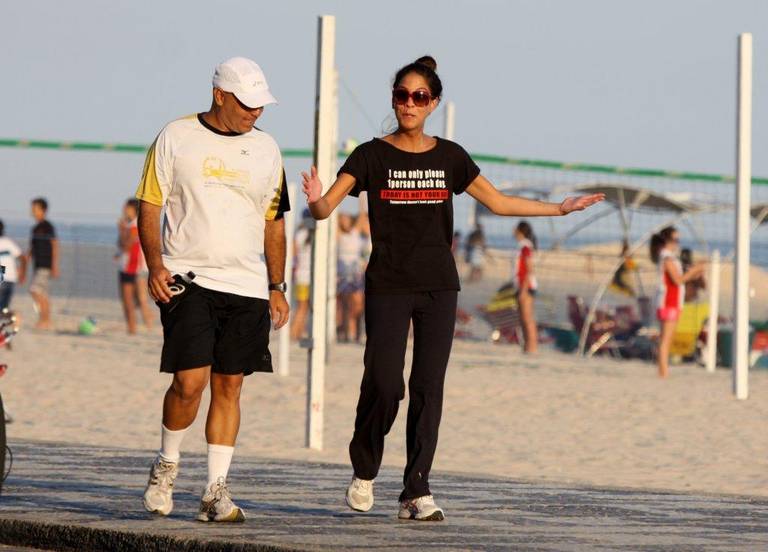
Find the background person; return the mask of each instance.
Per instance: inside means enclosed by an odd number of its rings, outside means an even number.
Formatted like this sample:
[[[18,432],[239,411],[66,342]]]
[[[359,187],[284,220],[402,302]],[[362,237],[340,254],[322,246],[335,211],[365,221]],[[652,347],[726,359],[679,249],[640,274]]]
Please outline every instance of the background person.
[[[36,222],[31,232],[29,252],[22,258],[22,264],[19,282],[24,283],[26,278],[27,266],[31,261],[33,273],[29,288],[38,312],[38,321],[35,327],[39,329],[48,329],[52,328],[49,291],[51,278],[59,278],[59,247],[54,227],[47,219],[48,204],[45,198],[40,197],[32,200],[31,205],[31,215]]]
[[[678,255],[679,251],[679,235],[675,227],[669,226],[652,236],[650,244],[650,253],[652,261],[658,266],[657,318],[660,324],[660,333],[657,356],[659,377],[666,379],[669,375],[669,354],[676,327],[682,310],[686,283],[702,276],[704,269],[704,265],[695,265],[684,271]]]
[[[373,247],[365,278],[365,309],[366,341],[363,374],[353,436],[349,448],[354,474],[344,499],[353,510],[368,511],[373,507],[373,481],[380,468],[385,438],[395,419],[406,388],[402,376],[410,326],[413,322],[413,362],[408,388],[410,397],[406,431],[407,458],[398,513],[400,519],[435,521],[444,519],[443,510],[436,505],[429,487],[429,475],[434,457],[442,411],[444,379],[454,334],[459,277],[451,251],[453,231],[452,196],[466,191],[495,214],[511,216],[562,215],[582,209],[602,199],[602,194],[567,199],[560,204],[540,202],[502,194],[485,178],[461,145],[424,134],[425,121],[438,105],[443,91],[433,58],[426,56],[401,68],[394,78],[391,103],[398,126],[393,133],[358,146],[342,166],[333,185],[322,196],[322,185],[313,166],[310,174],[303,173],[303,188],[313,217],[325,220],[347,195],[366,191]]]
[[[135,308],[138,303],[146,329],[151,329],[153,320],[149,305],[146,277],[147,269],[145,260],[141,247],[138,229],[138,219],[139,201],[132,197],[124,204],[122,216],[118,222],[119,256],[120,268],[118,272],[119,292],[129,334],[135,334],[137,326]]]
[[[534,270],[534,254],[537,248],[537,241],[531,226],[527,221],[521,221],[517,226],[514,232],[514,236],[518,244],[518,249],[515,262],[515,273],[517,285],[517,294],[524,339],[524,352],[529,353],[537,353],[538,335],[535,314],[534,298],[538,288]]]
[[[294,235],[294,295],[296,306],[290,328],[291,340],[298,341],[305,337],[307,330],[307,323],[309,308],[311,279],[312,247],[315,224],[308,209],[304,209],[301,222]]]
[[[475,228],[467,237],[465,246],[466,252],[466,261],[469,265],[468,282],[475,282],[482,279],[486,250],[486,241],[483,229],[481,224],[477,223]]]
[[[0,310],[10,307],[15,286],[19,279],[19,267],[23,253],[19,246],[10,238],[5,235],[4,223],[0,219],[0,266],[5,267],[5,272],[0,283]]]
[[[338,217],[337,250],[337,302],[339,307],[338,312],[338,339],[342,342],[355,341],[359,340],[358,329],[358,321],[363,310],[364,269],[366,240],[352,216],[342,212]]]
[[[703,272],[699,277],[691,279],[685,283],[684,303],[694,302],[698,301],[700,292],[706,289],[706,282]],[[680,258],[682,269],[684,273],[697,264],[694,262],[692,250],[688,248],[683,248],[680,252]]]

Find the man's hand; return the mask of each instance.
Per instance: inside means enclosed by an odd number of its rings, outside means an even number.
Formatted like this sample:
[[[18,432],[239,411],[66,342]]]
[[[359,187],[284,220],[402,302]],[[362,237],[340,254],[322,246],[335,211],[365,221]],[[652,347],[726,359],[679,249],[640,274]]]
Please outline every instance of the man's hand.
[[[174,281],[172,275],[163,265],[157,268],[149,270],[148,285],[149,293],[155,301],[166,303],[170,302],[172,294],[168,286],[168,284]]]
[[[283,293],[279,291],[270,291],[270,296],[269,303],[271,319],[275,330],[282,328],[288,321],[290,308]]]
[[[55,279],[59,278],[60,274],[58,266],[54,266],[51,270],[51,278]]]

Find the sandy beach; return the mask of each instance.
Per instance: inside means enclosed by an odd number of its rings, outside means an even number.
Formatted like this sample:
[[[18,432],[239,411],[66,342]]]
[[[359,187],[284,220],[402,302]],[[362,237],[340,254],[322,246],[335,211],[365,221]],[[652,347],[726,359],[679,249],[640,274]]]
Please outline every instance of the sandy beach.
[[[768,414],[768,371],[752,371],[750,400],[737,402],[730,393],[730,372],[723,369],[712,375],[693,365],[673,366],[669,381],[657,380],[654,365],[601,358],[586,359],[549,351],[528,358],[515,346],[456,340],[447,377],[444,414],[435,469],[495,475],[526,480],[768,496],[768,438],[764,427]],[[159,443],[160,406],[169,378],[157,372],[161,340],[159,329],[132,337],[125,335],[117,301],[94,299],[88,307],[102,316],[97,335],[81,336],[76,333],[79,316],[58,314],[55,332],[42,333],[25,326],[10,351],[0,352],[0,361],[10,364],[9,372],[0,381],[3,399],[16,420],[8,427],[9,439],[29,439],[146,448],[148,464]],[[243,393],[243,421],[236,454],[346,463],[362,366],[362,347],[357,345],[335,345],[326,374],[325,449],[320,453],[304,448],[306,349],[291,348],[291,376],[259,374],[247,378]],[[403,466],[406,401],[387,442],[384,464]],[[203,413],[185,441],[185,450],[204,451]],[[15,305],[28,322],[33,317],[30,300],[20,292]],[[273,335],[272,353],[277,352],[277,337]]]

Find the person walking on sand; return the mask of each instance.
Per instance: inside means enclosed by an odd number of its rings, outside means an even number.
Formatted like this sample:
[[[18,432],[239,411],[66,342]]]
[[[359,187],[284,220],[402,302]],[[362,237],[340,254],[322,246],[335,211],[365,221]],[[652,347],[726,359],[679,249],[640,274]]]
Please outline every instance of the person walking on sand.
[[[429,485],[429,476],[435,452],[442,409],[444,380],[454,332],[460,278],[450,249],[453,233],[452,196],[466,191],[495,214],[510,216],[557,216],[583,209],[603,199],[603,194],[569,198],[558,205],[503,195],[485,178],[461,145],[423,133],[426,119],[438,106],[443,92],[433,57],[425,56],[400,68],[395,77],[390,100],[398,126],[393,133],[357,146],[339,171],[336,179],[325,194],[315,168],[303,175],[303,190],[313,217],[325,220],[346,196],[366,192],[373,248],[365,276],[365,315],[366,337],[362,382],[353,435],[349,449],[354,474],[345,496],[347,505],[355,511],[369,511],[374,504],[373,483],[382,462],[384,440],[393,423],[405,391],[403,371],[410,324],[413,323],[413,362],[409,384],[410,399],[406,433],[407,458],[398,513],[400,519],[438,521],[444,519],[443,510],[435,504]]]
[[[137,325],[135,309],[137,302],[141,312],[144,323],[148,330],[152,327],[152,316],[149,305],[146,282],[146,264],[141,248],[138,230],[138,220],[139,200],[132,198],[126,201],[123,208],[123,214],[118,222],[119,244],[120,251],[118,255],[120,266],[118,273],[119,291],[126,321],[128,334],[135,334]]]
[[[226,481],[240,424],[239,398],[245,374],[272,371],[269,343],[270,320],[276,329],[288,321],[289,307],[285,298],[285,222],[282,214],[289,209],[280,149],[271,136],[253,126],[267,105],[276,102],[257,63],[237,56],[215,67],[211,107],[207,112],[178,119],[164,127],[149,150],[136,197],[140,200],[139,235],[149,270],[149,291],[159,305],[164,339],[160,371],[174,374],[163,403],[161,448],[152,465],[143,503],[148,511],[167,516],[173,510],[172,490],[178,471],[181,442],[197,414],[204,389],[210,384],[211,398],[205,432],[208,445],[208,480],[202,493],[198,521],[241,522],[246,515],[233,501]],[[163,232],[160,224],[164,208]]]
[[[10,307],[11,301],[16,284],[19,279],[19,266],[23,253],[19,246],[10,238],[5,235],[4,221],[0,220],[0,266],[4,266],[5,270],[0,286],[0,311]]]
[[[679,250],[679,235],[675,227],[669,226],[652,236],[650,244],[650,253],[652,261],[658,265],[657,317],[660,325],[660,332],[657,357],[659,378],[667,378],[669,374],[669,356],[672,341],[679,318],[682,311],[686,283],[701,277],[704,272],[704,264],[693,265],[685,272],[678,256]]]
[[[513,234],[518,244],[518,250],[515,262],[515,273],[517,284],[517,296],[523,332],[524,344],[524,352],[529,353],[537,353],[538,338],[537,325],[535,317],[534,298],[538,288],[534,270],[534,253],[537,248],[537,242],[531,226],[527,221],[521,221],[517,226]]]
[[[296,306],[290,328],[291,340],[298,341],[305,337],[309,308],[311,278],[312,247],[314,235],[314,229],[315,223],[307,209],[302,214],[302,220],[294,236],[294,262],[293,266],[294,274],[293,284]]]
[[[49,294],[50,280],[59,277],[59,247],[54,227],[47,219],[48,204],[46,199],[39,197],[32,200],[31,205],[31,214],[36,223],[31,232],[30,247],[28,252],[22,259],[19,282],[23,284],[26,279],[27,267],[28,263],[32,263],[33,275],[29,287],[29,291],[33,298],[38,314],[38,321],[35,328],[47,330],[52,328],[51,307]]]

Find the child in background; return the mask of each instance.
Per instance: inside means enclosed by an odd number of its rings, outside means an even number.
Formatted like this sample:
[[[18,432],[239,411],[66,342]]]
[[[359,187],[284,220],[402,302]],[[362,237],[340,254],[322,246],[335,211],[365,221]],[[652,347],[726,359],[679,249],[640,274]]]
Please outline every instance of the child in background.
[[[137,302],[141,312],[144,323],[148,330],[152,328],[152,316],[149,304],[146,277],[147,268],[139,239],[138,228],[138,200],[131,198],[124,204],[122,217],[118,220],[120,269],[118,275],[120,296],[127,325],[128,334],[135,334],[137,324],[135,310]]]

